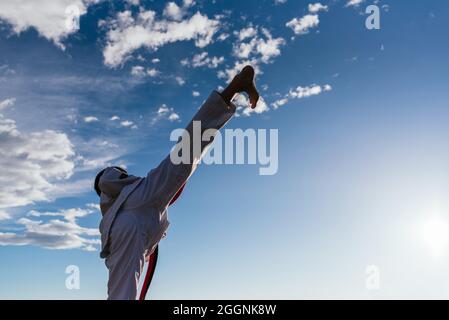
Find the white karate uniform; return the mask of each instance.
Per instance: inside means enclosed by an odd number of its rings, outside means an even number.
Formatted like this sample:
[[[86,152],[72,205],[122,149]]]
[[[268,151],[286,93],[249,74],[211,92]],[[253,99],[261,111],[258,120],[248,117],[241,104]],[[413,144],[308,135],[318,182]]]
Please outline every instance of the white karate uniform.
[[[152,252],[166,232],[169,225],[167,214],[167,208],[171,200],[184,185],[196,168],[198,156],[194,159],[194,152],[190,151],[190,163],[173,164],[169,155],[162,161],[158,167],[150,171],[146,177],[129,176],[124,179],[120,179],[120,172],[112,168],[107,168],[101,178],[99,184],[101,192],[100,205],[103,216],[100,226],[102,248],[100,256],[106,259],[105,263],[109,271],[108,292],[108,299],[135,299],[139,277],[141,273],[145,255]],[[209,129],[220,129],[234,115],[236,108],[232,103],[227,104],[218,92],[214,91],[199,110],[185,130],[193,137],[193,121],[201,121],[202,132]],[[201,154],[212,141],[201,142]],[[193,149],[193,138],[190,138],[190,150]]]

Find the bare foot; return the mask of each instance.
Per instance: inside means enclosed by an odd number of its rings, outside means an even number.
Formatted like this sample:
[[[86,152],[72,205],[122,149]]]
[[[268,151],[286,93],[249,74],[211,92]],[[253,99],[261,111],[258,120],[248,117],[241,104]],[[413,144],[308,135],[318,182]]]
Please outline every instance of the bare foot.
[[[249,66],[245,66],[239,74],[235,76],[230,85],[230,86],[234,87],[235,91],[239,93],[244,92],[248,94],[251,106],[251,108],[255,108],[259,99],[259,94],[256,88],[255,83],[255,71],[253,67],[248,65]]]

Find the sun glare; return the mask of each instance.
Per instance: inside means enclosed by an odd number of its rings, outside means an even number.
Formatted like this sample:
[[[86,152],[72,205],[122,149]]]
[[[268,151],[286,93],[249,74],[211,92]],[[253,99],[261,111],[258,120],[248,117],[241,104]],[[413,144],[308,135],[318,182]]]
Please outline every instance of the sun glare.
[[[439,257],[445,254],[449,243],[449,224],[444,220],[439,217],[426,221],[421,227],[421,234],[422,238],[427,245],[429,249],[431,254],[436,257]]]

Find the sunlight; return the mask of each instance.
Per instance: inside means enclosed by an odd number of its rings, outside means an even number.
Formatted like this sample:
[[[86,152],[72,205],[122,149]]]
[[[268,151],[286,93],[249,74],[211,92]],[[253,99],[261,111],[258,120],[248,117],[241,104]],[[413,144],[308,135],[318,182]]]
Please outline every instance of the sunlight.
[[[436,257],[440,257],[444,254],[449,243],[449,224],[444,220],[439,217],[436,217],[430,220],[429,220],[422,224],[420,232],[422,238],[427,245],[429,249],[431,254]]]

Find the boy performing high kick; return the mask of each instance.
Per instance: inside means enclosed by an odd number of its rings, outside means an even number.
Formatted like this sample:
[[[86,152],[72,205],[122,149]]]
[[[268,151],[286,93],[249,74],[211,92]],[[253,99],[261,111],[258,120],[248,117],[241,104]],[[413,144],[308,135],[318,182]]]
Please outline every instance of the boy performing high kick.
[[[174,202],[182,191],[186,182],[195,170],[204,150],[214,139],[206,142],[201,141],[201,150],[196,154],[190,152],[188,163],[173,164],[169,154],[156,168],[151,170],[146,177],[139,177],[128,174],[124,169],[117,167],[110,167],[103,170],[98,174],[95,180],[95,189],[100,198],[100,206],[103,217],[100,226],[101,240],[102,246],[100,256],[105,259],[105,263],[109,271],[108,290],[108,299],[134,299],[143,295],[137,292],[137,287],[145,256],[150,258],[150,267],[154,267],[158,244],[168,228],[167,209],[170,204]],[[246,66],[221,93],[213,91],[186,128],[186,132],[192,137],[193,121],[200,121],[202,130],[214,129],[218,130],[226,124],[234,114],[237,107],[231,102],[235,94],[245,92],[249,97],[251,108],[255,108],[259,97],[254,81],[255,72],[251,66]],[[190,139],[190,150],[195,142]]]

